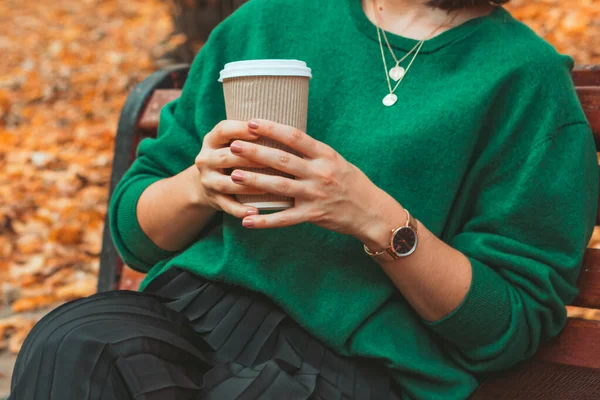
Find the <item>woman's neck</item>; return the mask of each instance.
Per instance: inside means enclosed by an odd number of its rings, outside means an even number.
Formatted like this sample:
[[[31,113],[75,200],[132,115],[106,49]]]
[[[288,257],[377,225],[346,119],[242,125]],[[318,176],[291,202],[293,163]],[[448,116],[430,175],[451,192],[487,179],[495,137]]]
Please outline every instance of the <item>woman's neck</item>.
[[[425,5],[425,1],[417,0],[374,0],[373,3],[377,5],[379,9],[393,15],[401,15],[407,12],[417,12],[421,11],[425,9],[431,10],[431,8]]]
[[[491,5],[462,9],[450,12],[425,5],[427,0],[361,0],[364,12],[371,21],[376,25],[389,32],[412,39],[428,39],[465,22],[474,18],[489,14],[495,8]]]

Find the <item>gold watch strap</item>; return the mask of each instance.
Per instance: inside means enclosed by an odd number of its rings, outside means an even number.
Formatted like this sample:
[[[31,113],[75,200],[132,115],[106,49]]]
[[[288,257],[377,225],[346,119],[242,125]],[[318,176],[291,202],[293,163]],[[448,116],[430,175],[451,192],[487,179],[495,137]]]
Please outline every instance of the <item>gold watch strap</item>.
[[[400,258],[395,252],[392,247],[393,236],[396,230],[400,228],[392,229],[391,231],[390,246],[378,252],[374,252],[369,249],[365,244],[363,244],[364,250],[369,256],[374,257],[382,255],[386,253],[390,256],[393,261]],[[410,226],[415,232],[418,237],[418,230],[415,219],[414,224],[411,219],[409,211],[405,208],[407,215],[407,220],[406,224],[400,227],[404,227]]]
[[[393,251],[391,246],[385,249],[378,252],[372,252],[367,246],[363,244],[364,250],[369,256],[374,257],[382,255],[386,253],[394,259],[398,259],[400,257]]]

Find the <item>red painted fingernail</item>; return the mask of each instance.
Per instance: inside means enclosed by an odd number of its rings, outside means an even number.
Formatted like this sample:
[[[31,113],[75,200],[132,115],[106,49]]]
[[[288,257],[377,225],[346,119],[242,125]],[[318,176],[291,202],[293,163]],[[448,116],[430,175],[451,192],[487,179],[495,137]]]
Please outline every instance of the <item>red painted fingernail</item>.
[[[254,227],[254,222],[252,220],[248,219],[244,219],[242,222],[242,225],[245,227],[251,228]]]
[[[232,171],[231,177],[234,182],[243,182],[244,178],[244,174],[243,173],[238,171],[234,171],[233,173]]]
[[[232,153],[238,154],[242,153],[243,149],[244,148],[240,145],[235,143],[233,143],[230,145],[230,149]]]
[[[248,122],[248,124],[249,128],[253,129],[257,129],[259,126],[258,122],[254,120],[252,120]]]
[[[258,214],[258,210],[254,209],[248,209],[246,212],[246,214],[247,216],[256,215]]]

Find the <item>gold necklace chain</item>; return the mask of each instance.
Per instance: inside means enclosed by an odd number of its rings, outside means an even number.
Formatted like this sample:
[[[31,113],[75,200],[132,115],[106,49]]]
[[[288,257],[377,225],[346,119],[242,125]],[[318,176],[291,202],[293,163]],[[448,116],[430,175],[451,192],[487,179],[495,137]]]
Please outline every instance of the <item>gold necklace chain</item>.
[[[388,107],[394,105],[397,101],[397,97],[394,93],[408,72],[422,47],[425,41],[431,38],[446,22],[448,18],[428,35],[425,39],[420,40],[402,59],[398,60],[392,50],[384,30],[379,27],[379,21],[375,1],[372,2],[374,9],[374,13],[377,24],[376,26],[381,53],[387,82],[390,93],[384,97],[382,103]],[[385,57],[383,46],[381,38],[381,33],[383,33],[387,46],[396,64],[388,73],[387,63]],[[399,63],[408,57],[416,48],[417,50],[406,69],[399,67]],[[390,79],[390,75],[392,75],[393,79],[398,81],[392,90]],[[453,21],[458,15],[458,14],[454,16]],[[393,73],[397,73],[396,77]]]
[[[413,52],[420,44],[423,40],[419,41],[402,59],[398,60],[395,55],[388,40],[386,35],[385,30],[381,30],[382,33],[387,46],[395,62],[397,66]]]
[[[381,33],[383,33],[384,38],[391,55],[395,62],[395,66],[389,70],[389,75],[394,81],[398,81],[407,71],[403,68],[398,65],[403,61],[420,45],[421,41],[417,42],[415,46],[403,57],[399,61],[396,57],[390,45],[386,35],[385,30],[381,29]],[[381,23],[379,18],[379,14],[377,10],[376,0],[373,0],[373,11],[377,28]]]
[[[387,38],[386,31],[380,28],[387,46],[397,66],[405,59],[418,47],[420,43],[430,38],[444,25],[445,25],[446,21],[444,21],[444,22],[433,31],[432,31],[427,39],[423,39],[418,42],[403,58],[399,60],[397,59]]]
[[[424,40],[419,43],[419,47],[416,52],[412,59],[406,68],[406,71],[402,77],[398,81],[393,89],[390,81],[390,77],[388,74],[387,63],[385,60],[385,54],[383,50],[383,45],[381,42],[381,33],[379,32],[382,28],[377,27],[377,37],[379,40],[379,48],[381,51],[381,58],[383,61],[383,66],[390,93],[383,98],[383,104],[389,107],[394,105],[398,101],[398,97],[394,93],[398,87],[402,82],[408,71],[419,54],[419,52],[423,46]]]

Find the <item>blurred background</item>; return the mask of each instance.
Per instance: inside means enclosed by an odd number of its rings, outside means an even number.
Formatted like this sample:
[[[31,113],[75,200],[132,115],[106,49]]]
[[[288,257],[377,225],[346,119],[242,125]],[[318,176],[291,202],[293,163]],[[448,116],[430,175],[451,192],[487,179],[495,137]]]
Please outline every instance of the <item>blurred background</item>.
[[[42,315],[63,302],[92,294],[96,290],[103,226],[106,209],[115,133],[120,111],[130,90],[152,72],[171,64],[191,61],[214,26],[244,1],[236,0],[54,0],[50,2],[27,0],[1,0],[0,5],[0,339],[0,397],[8,391],[14,355],[32,326]],[[508,9],[563,53],[573,56],[578,64],[600,64],[600,0],[513,0]],[[571,314],[588,318],[600,318],[590,311],[571,308]],[[600,247],[600,233],[592,239],[591,247]]]

